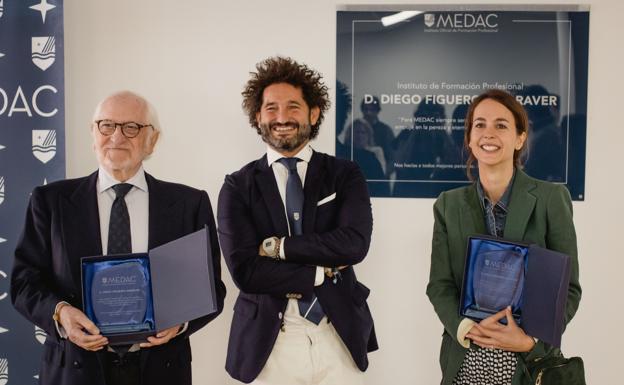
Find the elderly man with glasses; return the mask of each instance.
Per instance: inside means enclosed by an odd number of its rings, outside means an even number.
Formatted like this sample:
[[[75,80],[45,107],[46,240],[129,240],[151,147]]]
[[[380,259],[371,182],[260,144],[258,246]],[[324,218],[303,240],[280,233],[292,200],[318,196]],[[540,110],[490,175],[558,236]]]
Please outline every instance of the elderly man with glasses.
[[[92,125],[93,145],[100,168],[89,176],[57,182],[35,188],[32,194],[26,216],[24,231],[16,249],[11,285],[12,302],[18,311],[47,333],[40,373],[40,383],[60,385],[86,384],[103,385],[136,384],[191,384],[191,355],[189,335],[205,325],[222,311],[226,288],[220,278],[220,256],[212,208],[206,192],[182,185],[161,181],[144,172],[142,161],[153,152],[160,130],[155,110],[144,98],[131,92],[123,91],[107,97],[96,107]],[[106,338],[92,321],[82,312],[80,258],[87,256],[143,252],[200,229],[208,225],[217,293],[218,312],[159,332],[138,345],[110,347]]]

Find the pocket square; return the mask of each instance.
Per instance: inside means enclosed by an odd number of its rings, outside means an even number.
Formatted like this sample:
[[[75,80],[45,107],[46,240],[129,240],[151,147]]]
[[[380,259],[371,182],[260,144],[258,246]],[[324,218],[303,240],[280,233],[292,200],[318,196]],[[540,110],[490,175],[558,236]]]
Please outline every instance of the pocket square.
[[[335,199],[336,197],[336,193],[334,193],[324,198],[319,201],[318,200],[317,206],[320,206]]]

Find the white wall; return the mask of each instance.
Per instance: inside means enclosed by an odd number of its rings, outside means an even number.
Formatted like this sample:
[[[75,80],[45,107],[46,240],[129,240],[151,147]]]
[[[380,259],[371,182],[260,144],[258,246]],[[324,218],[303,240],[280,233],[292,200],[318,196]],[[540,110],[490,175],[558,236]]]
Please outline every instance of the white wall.
[[[263,146],[241,111],[241,90],[256,62],[270,55],[283,54],[304,62],[323,73],[328,85],[335,85],[335,1],[295,1],[291,0],[221,1],[107,0],[93,1],[65,0],[67,177],[83,176],[96,168],[88,129],[93,107],[104,96],[121,88],[141,92],[157,106],[164,129],[163,139],[145,169],[162,179],[173,180],[207,190],[215,206],[223,176],[262,154]],[[620,194],[623,173],[613,155],[620,153],[624,135],[617,112],[621,110],[620,93],[624,88],[621,74],[624,2],[616,0],[592,0],[591,5],[586,201],[573,203],[579,243],[581,281],[584,291],[580,309],[564,336],[564,353],[584,356],[589,384],[620,384],[620,346],[624,344],[621,327],[624,322],[622,279],[624,256],[616,242],[621,239],[622,227],[617,218],[624,215],[624,200]],[[367,376],[367,384],[434,384],[439,382],[438,352],[442,327],[424,293],[428,277],[433,199],[373,199],[374,231],[370,255],[358,269],[359,278],[373,289],[369,302],[374,315],[381,349],[370,355],[371,364]],[[233,301],[237,292],[225,269],[224,276],[228,290],[225,312],[216,320],[192,337],[195,383],[234,384],[223,369]],[[333,109],[329,114],[314,147],[322,152],[334,153]],[[451,3],[470,3],[458,0]]]

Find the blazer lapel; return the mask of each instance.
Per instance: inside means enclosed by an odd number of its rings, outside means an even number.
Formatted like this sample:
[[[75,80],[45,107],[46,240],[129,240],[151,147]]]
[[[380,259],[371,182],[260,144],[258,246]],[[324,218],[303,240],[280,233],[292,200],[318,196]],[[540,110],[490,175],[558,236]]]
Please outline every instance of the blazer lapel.
[[[474,184],[466,190],[462,209],[460,211],[462,230],[464,238],[477,234],[483,234],[487,233],[484,216],[482,208],[475,185]]]
[[[259,191],[267,208],[277,236],[285,236],[289,234],[287,219],[286,218],[285,207],[280,196],[273,170],[268,164],[266,155],[257,161],[257,171],[255,175],[255,180]]]
[[[146,173],[146,180],[148,187],[149,200],[148,219],[148,249],[151,249],[173,240],[182,235],[180,231],[184,228],[183,223],[183,215],[178,215],[182,210],[183,201],[170,192],[160,181]]]
[[[517,169],[514,183],[511,194],[509,207],[505,225],[504,238],[515,241],[519,241],[523,240],[528,223],[535,207],[536,201],[536,197],[529,192],[537,186],[522,170]]]
[[[59,199],[63,241],[67,254],[65,261],[74,281],[74,287],[80,288],[81,283],[81,265],[80,258],[88,256],[96,256],[102,254],[101,238],[96,186],[97,180],[97,171],[86,178],[70,196]]]
[[[319,154],[314,152],[308,165],[304,187],[303,229],[303,233],[306,234],[314,232],[315,219],[317,207],[317,204],[322,186],[325,173]]]

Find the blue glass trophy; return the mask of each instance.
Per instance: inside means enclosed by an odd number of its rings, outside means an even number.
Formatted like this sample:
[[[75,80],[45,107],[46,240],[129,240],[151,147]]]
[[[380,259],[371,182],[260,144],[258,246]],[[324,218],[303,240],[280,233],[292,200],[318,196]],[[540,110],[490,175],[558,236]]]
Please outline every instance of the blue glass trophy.
[[[486,312],[495,313],[510,305],[513,308],[518,308],[520,303],[524,279],[524,265],[525,263],[523,255],[516,250],[494,250],[477,253],[474,268],[473,287],[476,309]]]
[[[478,322],[510,306],[514,320],[527,334],[559,348],[564,327],[566,303],[571,271],[570,256],[535,245],[481,235],[469,237],[460,300],[459,316],[467,317]],[[504,316],[499,322],[506,324]]]
[[[110,345],[121,345],[145,342],[147,338],[161,331],[218,311],[218,306],[215,282],[210,241],[208,230],[205,228],[154,248],[145,253],[122,254],[107,256],[89,256],[81,258],[82,270],[81,274],[83,311],[108,339]]]
[[[103,335],[119,333],[132,333],[153,330],[153,322],[148,311],[151,300],[150,278],[146,259],[136,259],[101,261],[91,264],[88,268],[90,284],[89,290],[90,316]]]

